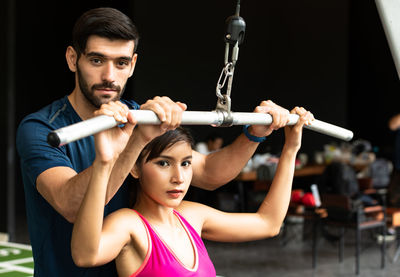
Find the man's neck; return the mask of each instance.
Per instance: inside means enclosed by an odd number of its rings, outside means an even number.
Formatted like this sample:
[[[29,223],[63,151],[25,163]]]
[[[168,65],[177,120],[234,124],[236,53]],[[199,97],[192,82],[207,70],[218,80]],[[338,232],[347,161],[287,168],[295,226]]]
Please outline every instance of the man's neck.
[[[96,109],[83,95],[76,87],[70,95],[68,95],[68,99],[70,102],[72,106],[81,119],[84,120],[91,118],[93,115],[93,113]]]

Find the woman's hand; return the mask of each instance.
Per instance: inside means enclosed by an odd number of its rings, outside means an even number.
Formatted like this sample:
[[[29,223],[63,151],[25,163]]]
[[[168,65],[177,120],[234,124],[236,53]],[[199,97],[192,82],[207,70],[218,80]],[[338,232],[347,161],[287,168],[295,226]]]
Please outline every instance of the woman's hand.
[[[285,129],[285,148],[290,149],[297,151],[299,150],[301,145],[302,131],[304,125],[308,125],[311,124],[314,119],[314,118],[313,114],[302,107],[296,107],[290,112],[293,114],[297,114],[299,115],[299,119],[297,123],[295,125],[291,126],[286,126]]]
[[[119,101],[113,102],[113,101],[106,104],[101,105],[100,109],[94,112],[94,116],[104,115],[113,116],[116,121],[125,125],[122,127],[116,126],[116,127],[100,132],[94,135],[95,140],[96,158],[97,159],[102,162],[106,162],[115,161],[118,157],[120,153],[124,150],[127,143],[129,139],[136,124],[136,121],[133,117],[129,112],[129,108],[124,104]]]

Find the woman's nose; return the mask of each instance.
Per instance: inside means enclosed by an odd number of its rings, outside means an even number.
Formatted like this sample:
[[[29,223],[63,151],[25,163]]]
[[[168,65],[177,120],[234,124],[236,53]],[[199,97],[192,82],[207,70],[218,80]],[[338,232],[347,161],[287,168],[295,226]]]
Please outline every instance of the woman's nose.
[[[174,168],[173,174],[172,177],[172,182],[175,183],[180,184],[184,182],[184,176],[182,168],[178,166],[179,167]]]

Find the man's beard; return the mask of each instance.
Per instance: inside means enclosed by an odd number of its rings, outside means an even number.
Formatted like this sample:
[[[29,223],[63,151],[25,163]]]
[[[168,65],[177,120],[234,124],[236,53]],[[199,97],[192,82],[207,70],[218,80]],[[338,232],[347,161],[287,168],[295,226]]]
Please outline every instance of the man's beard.
[[[117,85],[117,86],[112,83],[108,82],[104,82],[101,84],[94,84],[90,89],[88,84],[82,75],[80,69],[79,71],[79,67],[77,67],[78,81],[79,87],[82,93],[85,97],[94,107],[99,108],[103,104],[107,103],[111,101],[116,101],[120,99],[123,94],[125,90],[126,85],[126,83],[122,89],[121,88],[121,87]],[[110,89],[114,90],[118,93],[117,94],[114,98],[108,97],[96,97],[94,93],[95,89]]]

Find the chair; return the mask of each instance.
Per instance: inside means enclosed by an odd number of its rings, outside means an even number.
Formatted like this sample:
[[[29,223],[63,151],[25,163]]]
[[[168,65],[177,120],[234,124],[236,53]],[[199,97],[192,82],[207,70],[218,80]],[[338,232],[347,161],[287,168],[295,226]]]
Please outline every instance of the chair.
[[[316,268],[317,254],[317,238],[318,230],[320,226],[322,220],[327,217],[327,213],[325,209],[317,207],[306,207],[302,204],[291,202],[288,209],[287,216],[303,218],[303,223],[305,222],[310,223],[307,226],[311,227],[312,243],[312,268],[314,269]],[[288,239],[285,231],[283,235],[284,239],[282,242],[282,245],[286,245],[290,238]],[[305,225],[303,224],[303,239],[305,238],[304,229]],[[285,225],[288,223],[287,218],[285,220]]]
[[[394,255],[391,262],[395,263],[400,255],[400,208],[396,207],[387,207],[387,223],[388,227],[394,228],[396,232],[396,249]]]
[[[360,268],[361,231],[377,228],[381,228],[383,238],[386,233],[386,220],[385,205],[378,205],[365,207],[361,201],[353,199],[343,194],[321,194],[322,203],[322,207],[326,209],[328,216],[324,219],[323,226],[335,226],[340,228],[339,241],[339,261],[343,262],[344,236],[344,228],[351,228],[355,230],[356,249],[355,250],[356,265],[355,270],[358,276]],[[381,244],[381,268],[385,268],[385,239]]]

